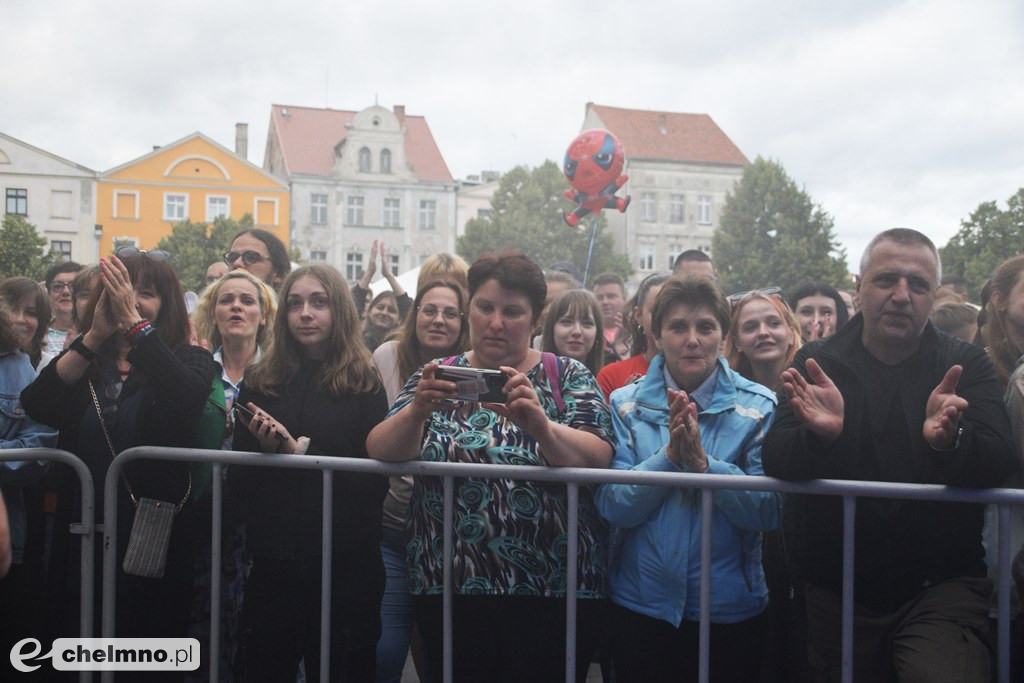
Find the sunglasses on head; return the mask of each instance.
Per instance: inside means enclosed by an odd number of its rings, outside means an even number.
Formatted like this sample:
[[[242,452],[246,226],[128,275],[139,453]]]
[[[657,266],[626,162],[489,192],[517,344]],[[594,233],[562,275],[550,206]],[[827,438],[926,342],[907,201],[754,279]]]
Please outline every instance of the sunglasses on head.
[[[259,253],[253,250],[247,250],[243,252],[228,251],[224,256],[224,260],[227,265],[233,266],[240,257],[244,265],[249,266],[267,259]]]
[[[781,287],[776,286],[766,288],[749,290],[732,294],[727,297],[728,301],[734,306],[741,301],[747,298],[757,295],[765,296],[780,295],[782,291]]]
[[[167,261],[170,257],[170,253],[164,250],[141,250],[133,246],[123,246],[116,250],[115,255],[120,259],[140,257],[141,256],[154,261],[158,261],[162,262]]]

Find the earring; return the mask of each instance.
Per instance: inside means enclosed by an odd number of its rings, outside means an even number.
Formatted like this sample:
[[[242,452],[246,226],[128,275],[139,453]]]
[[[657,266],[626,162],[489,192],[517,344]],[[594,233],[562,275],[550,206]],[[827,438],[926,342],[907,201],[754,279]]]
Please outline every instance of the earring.
[[[643,329],[642,325],[638,325],[638,333],[641,335],[645,334],[644,333],[644,327]]]

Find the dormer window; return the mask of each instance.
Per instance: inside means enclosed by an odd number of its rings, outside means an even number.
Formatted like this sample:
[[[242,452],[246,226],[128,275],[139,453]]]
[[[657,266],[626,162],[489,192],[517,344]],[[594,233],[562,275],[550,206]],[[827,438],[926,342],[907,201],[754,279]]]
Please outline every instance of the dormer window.
[[[358,161],[358,169],[360,172],[367,173],[371,172],[371,151],[366,147],[364,147],[359,150]]]
[[[380,154],[380,172],[383,174],[391,174],[391,153],[389,149],[383,149]]]

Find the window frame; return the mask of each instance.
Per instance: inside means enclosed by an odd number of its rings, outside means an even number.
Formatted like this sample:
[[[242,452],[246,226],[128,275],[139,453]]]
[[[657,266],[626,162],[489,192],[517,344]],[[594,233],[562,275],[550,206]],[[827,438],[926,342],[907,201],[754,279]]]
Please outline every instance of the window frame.
[[[7,187],[5,193],[5,214],[24,217],[28,217],[28,207],[27,188],[19,188]],[[11,211],[11,206],[12,200],[14,203],[14,211]],[[20,205],[22,210],[18,211]]]
[[[310,194],[310,225],[327,225],[328,221],[328,209],[329,195],[326,193],[318,193],[314,192]],[[322,198],[322,201],[317,201],[317,198]]]
[[[382,204],[381,222],[383,227],[397,228],[402,227],[401,218],[401,199],[396,197],[383,197]]]
[[[361,226],[365,225],[365,197],[362,195],[349,195],[346,204],[346,225],[355,226]],[[352,220],[356,218],[359,220]]]
[[[713,200],[710,195],[701,195],[698,197],[697,212],[697,223],[701,225],[712,225],[712,215]]]
[[[436,230],[437,226],[437,200],[433,199],[421,199],[420,202],[418,222],[418,226],[420,230]]]
[[[211,200],[224,200],[224,206],[225,212],[223,215],[224,218],[230,218],[231,214],[231,197],[228,195],[206,195],[206,212],[205,217],[207,223],[213,223],[217,216],[211,217]]]
[[[642,192],[640,199],[640,220],[644,222],[655,222],[657,219],[657,198],[656,193],[650,192]]]
[[[669,198],[669,223],[680,224],[685,223],[685,194],[680,194],[671,194]]]
[[[368,147],[363,146],[358,152],[357,168],[360,173],[372,173],[372,155]]]
[[[638,257],[637,262],[639,271],[647,272],[654,270],[655,246],[652,242],[641,242],[637,244]]]
[[[163,195],[163,221],[180,222],[188,218],[189,214],[189,195],[186,193],[172,192],[165,192]],[[168,211],[170,204],[172,198],[179,198],[183,200],[180,206],[182,216],[171,216]]]
[[[353,250],[346,253],[345,268],[346,279],[350,282],[358,282],[365,272],[365,261],[363,252],[355,250]]]

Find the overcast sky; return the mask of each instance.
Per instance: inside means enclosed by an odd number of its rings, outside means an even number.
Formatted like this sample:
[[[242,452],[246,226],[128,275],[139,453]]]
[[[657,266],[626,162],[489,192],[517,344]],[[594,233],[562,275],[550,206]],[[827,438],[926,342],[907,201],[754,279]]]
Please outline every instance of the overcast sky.
[[[101,172],[198,130],[233,149],[235,122],[250,123],[249,160],[262,165],[271,103],[358,110],[377,101],[384,106],[405,105],[408,113],[425,116],[454,177],[559,159],[580,128],[587,101],[611,106],[709,114],[751,160],[759,155],[782,162],[791,177],[831,214],[852,268],[871,234],[893,225],[915,226],[943,245],[980,201],[1004,201],[1024,184],[1024,3],[1019,0],[806,1],[750,0],[594,2],[522,0],[515,3],[369,0],[129,2],[125,0],[5,0],[0,57],[0,131]]]

